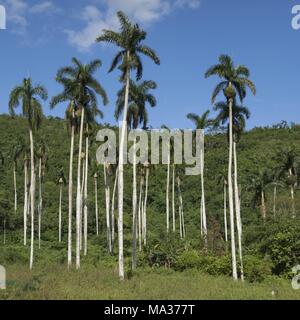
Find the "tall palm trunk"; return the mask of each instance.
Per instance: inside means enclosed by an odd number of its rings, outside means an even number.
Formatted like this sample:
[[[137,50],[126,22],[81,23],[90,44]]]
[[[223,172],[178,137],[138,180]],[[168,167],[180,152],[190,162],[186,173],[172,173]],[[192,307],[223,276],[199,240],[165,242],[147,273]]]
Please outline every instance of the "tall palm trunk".
[[[13,167],[13,172],[14,188],[14,210],[16,214],[17,211],[17,189],[16,174],[16,163],[14,160]]]
[[[87,134],[86,139],[86,149],[85,168],[85,177],[84,196],[84,254],[86,257],[87,253],[87,247],[88,229],[88,208],[87,204],[88,190],[88,169],[89,149],[89,139]]]
[[[27,155],[26,158],[24,161],[24,199],[23,218],[23,223],[24,231],[23,229],[24,235],[24,246],[28,245],[27,244],[27,218],[28,200],[28,164]]]
[[[228,228],[227,221],[227,194],[226,190],[227,188],[225,181],[224,183],[224,221],[225,237],[225,241],[227,244],[228,240],[228,233],[227,226]]]
[[[82,251],[83,247],[83,213],[84,199],[83,199],[85,184],[85,155],[83,152],[82,157],[82,174],[81,191],[81,199],[80,216],[80,251]]]
[[[144,181],[144,177],[142,176],[141,175],[140,184],[139,202],[138,209],[138,230],[139,246],[139,250],[141,253],[142,249],[142,198]]]
[[[179,201],[180,205],[179,210],[179,214],[181,218],[181,235],[184,239],[185,237],[185,228],[184,215],[183,204],[183,200],[181,190],[181,184],[180,177],[177,178],[178,185]]]
[[[42,206],[42,159],[40,156],[39,161],[39,174],[38,172],[39,180],[39,196],[38,213],[38,244],[40,250],[41,244],[41,224]]]
[[[201,135],[202,139],[201,146],[201,154],[200,152],[201,158],[201,201],[202,213],[203,233],[204,241],[206,249],[207,247],[207,223],[206,212],[205,199],[204,180],[204,130],[202,130],[202,134]]]
[[[114,185],[113,190],[112,196],[111,209],[111,228],[112,246],[112,253],[114,253],[114,249],[115,235],[115,197],[118,180],[118,168],[116,169]]]
[[[82,107],[81,116],[80,134],[79,141],[78,163],[77,172],[77,183],[76,204],[76,268],[79,269],[80,267],[80,251],[81,225],[81,208],[82,204],[81,193],[81,163],[82,145],[83,135],[84,117],[85,109],[83,108]]]
[[[32,130],[30,127],[29,131],[30,141],[30,149],[31,169],[31,176],[30,191],[30,195],[31,223],[31,237],[30,258],[30,270],[32,270],[33,266],[34,243],[34,221],[35,201],[35,175],[34,154],[34,150],[33,137]]]
[[[175,164],[173,164],[172,177],[172,219],[173,229],[173,233],[177,232],[176,231],[176,225],[175,208]]]
[[[181,210],[181,206],[179,203],[179,228],[180,232],[178,233],[180,233],[180,237],[181,239],[183,238],[182,227],[182,219]]]
[[[295,204],[294,189],[294,185],[291,186],[291,191],[292,207],[292,217],[295,218],[296,216],[295,208]]]
[[[104,176],[105,190],[106,208],[106,220],[107,238],[108,251],[111,255],[112,251],[111,235],[110,216],[110,189],[108,173],[107,167],[107,163],[105,163],[104,166]]]
[[[244,281],[244,270],[243,265],[242,244],[242,225],[240,209],[240,199],[239,194],[238,177],[237,156],[236,146],[236,142],[234,140],[233,144],[234,158],[234,178],[235,198],[236,218],[238,237],[238,242],[239,252],[240,264],[241,280]]]
[[[144,245],[148,244],[147,243],[147,206],[148,194],[149,176],[149,168],[146,168],[146,175],[145,190],[144,207],[143,213],[144,231],[143,233],[144,237],[143,236]]]
[[[169,151],[168,157],[167,174],[167,178],[166,195],[166,228],[168,234],[169,232],[169,224],[170,220],[169,203],[169,197],[170,179],[170,153]]]
[[[123,119],[121,133],[120,145],[119,150],[119,168],[118,191],[118,214],[119,212],[118,221],[118,231],[119,253],[119,274],[120,280],[124,280],[124,264],[123,241],[123,213],[124,179],[124,147],[125,139],[127,124],[127,119],[128,103],[129,97],[130,75],[130,68],[127,69],[126,80],[125,101]],[[130,54],[128,50],[127,55],[127,60],[130,61]]]
[[[70,268],[72,263],[72,212],[73,207],[72,203],[73,195],[73,161],[74,149],[74,145],[75,127],[73,122],[72,120],[71,128],[71,138],[70,153],[69,174],[68,198],[68,268]],[[75,114],[73,110],[72,113],[72,119],[73,121],[75,117]]]
[[[60,183],[60,188],[59,205],[59,242],[63,241],[62,240],[62,183]]]
[[[132,254],[132,270],[136,270],[136,226],[137,206],[137,185],[136,166],[136,139],[135,137],[133,144],[133,185],[132,204],[133,215],[132,222],[132,247],[133,245]]]
[[[262,216],[265,222],[266,218],[266,211],[265,198],[265,194],[263,190],[261,192],[261,210]]]
[[[95,201],[95,212],[96,228],[96,235],[99,236],[99,224],[98,207],[98,177],[97,173],[95,173],[94,178],[94,185]]]
[[[233,119],[232,112],[233,104],[233,100],[231,97],[229,100],[229,116],[230,120],[229,127],[229,152],[228,175],[228,191],[229,201],[230,219],[231,241],[232,266],[232,269],[233,279],[236,280],[238,279],[237,270],[236,254],[235,237],[235,232],[234,213],[233,194],[232,175],[232,171],[233,149]]]

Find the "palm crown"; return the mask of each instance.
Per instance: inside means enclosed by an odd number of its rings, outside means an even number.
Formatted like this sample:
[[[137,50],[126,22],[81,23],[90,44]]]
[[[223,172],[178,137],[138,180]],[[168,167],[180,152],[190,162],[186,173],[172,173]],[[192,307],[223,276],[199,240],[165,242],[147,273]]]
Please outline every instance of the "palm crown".
[[[193,122],[195,125],[197,130],[198,129],[203,129],[203,130],[210,127],[213,123],[213,121],[212,120],[208,118],[210,113],[210,112],[208,109],[203,115],[199,116],[197,114],[193,113],[189,113],[187,116],[187,118]]]
[[[15,87],[12,91],[10,95],[9,102],[9,110],[12,116],[15,114],[14,111],[19,105],[22,101],[22,111],[23,115],[27,118],[29,123],[29,127],[33,130],[39,129],[43,117],[42,106],[40,100],[41,99],[45,101],[48,97],[47,91],[43,86],[39,85],[34,87],[30,78],[24,79],[22,85]]]
[[[236,104],[236,99],[234,99],[233,102],[232,110],[233,126],[233,132],[237,139],[241,133],[245,128],[246,124],[246,119],[249,119],[250,115],[250,112],[248,108],[244,106],[241,106]],[[228,120],[229,122],[229,110],[228,103],[226,102],[220,102],[215,104],[214,109],[214,110],[219,112],[215,120],[215,124],[219,125],[220,124],[224,125]]]
[[[121,49],[114,58],[110,67],[109,72],[112,72],[119,64],[119,68],[122,72],[121,80],[124,80],[126,75],[127,70],[136,70],[136,79],[139,80],[142,78],[143,70],[141,59],[139,53],[147,56],[157,64],[159,65],[160,61],[154,50],[143,44],[142,42],[146,39],[147,33],[138,26],[140,25],[132,23],[129,19],[123,12],[119,11],[117,14],[120,24],[120,31],[116,32],[111,30],[103,30],[103,34],[96,39],[97,42],[105,42],[114,44]]]
[[[212,103],[214,103],[216,98],[221,91],[224,91],[224,93],[227,98],[234,97],[236,93],[237,93],[241,101],[242,102],[246,96],[246,89],[249,88],[255,96],[256,90],[254,83],[249,79],[250,73],[249,69],[245,66],[241,65],[235,66],[231,57],[227,55],[221,55],[219,58],[219,64],[212,66],[205,74],[205,78],[215,75],[219,76],[222,80],[216,87],[213,92],[212,97]]]
[[[149,91],[157,88],[156,82],[152,81],[144,81],[140,83],[135,83],[134,81],[130,81],[130,87],[131,89],[129,93],[129,106],[127,114],[127,121],[130,127],[136,129],[138,126],[138,124],[143,124],[143,128],[147,128],[148,118],[148,113],[146,107],[147,102],[151,107],[156,107],[156,98]],[[125,98],[125,91],[126,89],[125,86],[118,92],[118,97],[115,114],[116,119],[120,118],[121,114],[124,110]]]
[[[56,81],[64,86],[64,91],[51,99],[50,106],[52,109],[58,104],[67,101],[73,101],[72,109],[74,107],[76,111],[80,111],[80,108],[84,107],[88,112],[94,116],[101,114],[97,106],[97,94],[101,96],[105,106],[108,102],[108,99],[105,91],[99,82],[95,79],[93,75],[102,64],[100,60],[94,60],[87,64],[82,64],[78,59],[74,58],[72,60],[73,66],[65,67],[62,68],[57,72]]]

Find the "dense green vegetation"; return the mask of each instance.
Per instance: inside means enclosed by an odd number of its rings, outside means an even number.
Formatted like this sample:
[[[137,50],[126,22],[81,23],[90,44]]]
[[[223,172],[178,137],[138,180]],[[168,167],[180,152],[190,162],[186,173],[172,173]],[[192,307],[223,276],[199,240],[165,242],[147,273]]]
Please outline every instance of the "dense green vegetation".
[[[149,181],[148,222],[148,244],[138,256],[138,270],[168,268],[179,273],[194,269],[216,276],[221,275],[230,276],[231,270],[229,249],[224,240],[223,211],[223,185],[218,183],[218,178],[223,171],[226,162],[227,134],[211,133],[206,137],[206,168],[205,173],[208,228],[208,250],[204,250],[200,234],[199,209],[200,205],[199,176],[182,176],[182,193],[185,212],[186,240],[180,239],[179,234],[178,218],[176,224],[176,234],[165,235],[165,188],[166,166],[160,165],[152,169]],[[291,269],[300,262],[300,200],[296,191],[295,198],[296,218],[292,218],[292,206],[289,187],[283,185],[278,189],[277,210],[275,218],[273,212],[273,186],[266,187],[266,206],[267,216],[265,222],[262,216],[260,205],[253,201],[256,192],[251,187],[252,181],[260,168],[273,168],[277,166],[275,154],[294,145],[296,154],[300,154],[297,142],[300,138],[300,127],[295,124],[289,127],[255,128],[243,135],[238,147],[239,166],[242,204],[243,238],[245,266],[245,276],[248,281],[262,281],[269,278],[271,274],[286,278],[292,276]],[[63,187],[62,213],[63,242],[58,244],[58,217],[59,189],[57,185],[58,172],[62,168],[67,173],[69,153],[69,137],[64,120],[51,118],[43,119],[43,124],[36,141],[43,140],[47,143],[48,157],[45,176],[44,197],[44,210],[42,220],[41,249],[36,251],[37,270],[41,270],[41,264],[50,268],[67,268],[67,187]],[[9,153],[17,140],[26,137],[26,121],[22,118],[3,115],[0,118],[0,129],[2,136],[0,147],[5,161],[1,167],[0,194],[0,208],[1,240],[0,263],[9,266],[14,270],[18,264],[23,265],[22,271],[29,262],[29,249],[23,246],[23,159],[18,160],[17,173],[17,184],[18,204],[17,213],[14,212],[13,168]],[[89,178],[88,195],[88,256],[82,260],[82,266],[87,268],[107,260],[117,268],[117,260],[115,256],[111,257],[107,252],[105,221],[105,194],[103,176],[100,169],[98,190],[100,222],[100,236],[96,237],[93,179]],[[128,277],[132,277],[131,267],[132,215],[131,211],[132,191],[132,174],[130,166],[125,166],[125,212],[124,216],[125,262]],[[92,143],[91,158],[95,158],[97,143]],[[6,229],[5,244],[3,244],[4,236],[4,220]],[[170,271],[170,277],[178,277]],[[183,278],[189,273],[185,273],[177,279]],[[176,209],[179,201],[176,196]]]

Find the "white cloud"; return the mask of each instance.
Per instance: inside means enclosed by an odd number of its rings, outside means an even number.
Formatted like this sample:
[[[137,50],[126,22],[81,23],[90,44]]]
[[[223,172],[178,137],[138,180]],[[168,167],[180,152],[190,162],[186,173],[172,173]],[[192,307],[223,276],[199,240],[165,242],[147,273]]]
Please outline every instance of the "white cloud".
[[[35,5],[30,8],[29,12],[33,14],[52,14],[61,13],[62,11],[63,10],[52,3],[54,2],[49,1],[45,1],[41,3]]]
[[[87,51],[95,41],[96,37],[100,34],[100,30],[107,28],[114,27],[111,21],[106,21],[103,17],[100,11],[94,6],[88,6],[84,8],[82,13],[81,18],[87,25],[80,31],[69,30],[65,30],[65,32],[68,36],[68,40],[71,45],[76,47],[81,51]]]
[[[94,5],[85,6],[83,13],[80,18],[81,20],[85,21],[85,25],[82,30],[65,30],[65,32],[68,36],[68,40],[71,45],[76,47],[79,51],[86,51],[90,49],[103,29],[116,29],[118,26],[118,22],[116,16],[116,12],[120,10],[124,11],[128,16],[139,23],[146,25],[149,25],[159,20],[168,14],[173,10],[186,7],[193,9],[200,7],[200,0],[119,0],[94,0],[94,3],[101,3],[105,8],[104,12],[102,12]]]
[[[191,9],[195,9],[199,8],[201,4],[201,0],[176,0],[175,3],[175,7],[182,8],[187,7]]]

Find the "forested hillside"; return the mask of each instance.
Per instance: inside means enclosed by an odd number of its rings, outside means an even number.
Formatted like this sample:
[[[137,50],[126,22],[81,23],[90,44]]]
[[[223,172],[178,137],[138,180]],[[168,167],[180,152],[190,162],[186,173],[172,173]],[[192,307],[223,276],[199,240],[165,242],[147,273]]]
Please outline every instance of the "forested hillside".
[[[242,135],[237,149],[241,195],[241,209],[246,279],[255,281],[263,279],[272,273],[283,276],[291,275],[292,267],[300,263],[300,197],[295,187],[295,218],[293,218],[290,185],[287,181],[278,182],[275,216],[274,212],[274,184],[268,183],[265,189],[266,219],[263,219],[263,212],[260,198],[255,196],[259,190],[257,178],[263,170],[268,169],[270,174],[280,165],[280,160],[289,149],[300,157],[300,126],[275,126],[271,128],[256,128]],[[230,257],[224,234],[223,183],[221,177],[226,168],[228,143],[226,134],[212,133],[206,136],[205,151],[205,184],[208,224],[208,246],[205,250],[200,235],[200,178],[196,176],[181,176],[181,189],[183,202],[186,236],[184,240],[179,238],[178,195],[176,191],[176,233],[166,234],[166,183],[167,167],[162,165],[150,169],[147,217],[148,223],[148,243],[138,255],[138,267],[168,267],[180,271],[191,268],[199,268],[208,273],[230,275]],[[62,243],[58,245],[59,173],[62,167],[65,177],[68,178],[68,169],[70,137],[64,120],[49,118],[44,120],[41,129],[36,137],[36,143],[42,139],[47,147],[47,159],[43,195],[43,207],[41,237],[41,252],[36,247],[37,263],[47,256],[53,262],[65,264],[67,257],[67,219],[68,207],[67,186],[63,186],[62,203]],[[17,211],[14,213],[14,194],[12,148],[19,139],[27,139],[28,133],[26,119],[1,115],[0,120],[0,149],[4,160],[0,168],[0,189],[1,261],[27,261],[28,249],[23,247],[23,218],[24,184],[23,160],[21,156],[17,163]],[[96,237],[94,180],[92,168],[96,158],[96,150],[99,145],[96,141],[92,141],[88,190],[88,250],[97,264],[98,260],[113,259],[107,252],[105,212],[105,192],[103,170],[99,170],[98,187],[100,235]],[[130,264],[132,236],[132,213],[131,209],[132,195],[132,167],[127,165],[125,169],[125,184],[124,247],[128,269]],[[110,188],[113,188],[114,179],[109,179]],[[74,155],[76,164],[76,149]],[[11,249],[14,253],[12,259]]]

